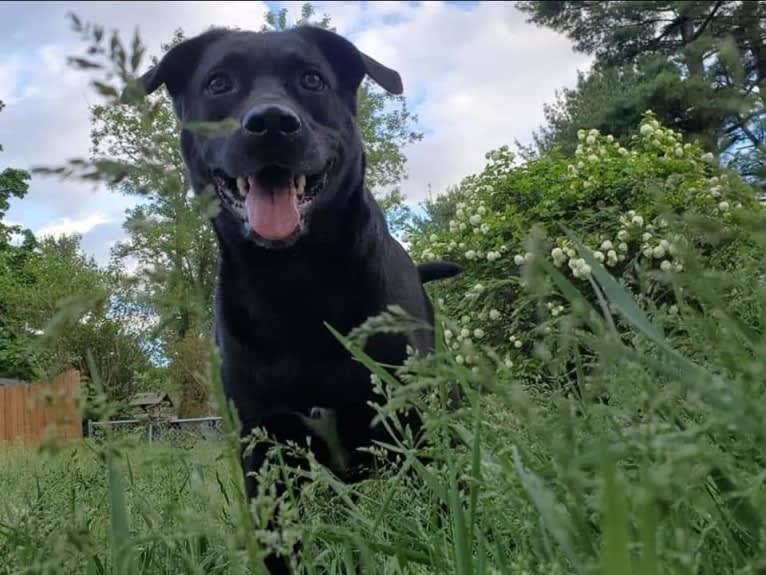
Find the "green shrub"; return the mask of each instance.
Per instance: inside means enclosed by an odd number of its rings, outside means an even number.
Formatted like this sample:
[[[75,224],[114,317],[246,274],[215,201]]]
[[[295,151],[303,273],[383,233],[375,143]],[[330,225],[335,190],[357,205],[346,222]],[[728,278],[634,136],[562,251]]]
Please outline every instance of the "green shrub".
[[[465,273],[457,279],[432,287],[447,316],[456,321],[445,330],[449,346],[460,355],[457,360],[475,364],[478,343],[505,350],[505,365],[530,378],[539,375],[539,359],[531,354],[540,334],[558,333],[570,310],[559,292],[550,289],[544,298],[526,299],[524,271],[534,252],[529,239],[536,235],[541,253],[578,286],[588,285],[591,269],[567,233],[569,229],[639,300],[670,314],[677,314],[679,301],[667,282],[672,275],[681,283],[688,264],[718,272],[735,272],[754,279],[757,265],[752,239],[743,230],[744,222],[762,210],[751,187],[713,163],[712,156],[695,143],[683,143],[680,134],[660,125],[649,111],[628,148],[595,130],[578,132],[580,143],[573,158],[554,152],[537,160],[519,164],[506,146],[490,153],[483,172],[467,178],[448,197],[439,199],[429,210],[440,218],[411,231],[408,239],[414,259],[423,261],[443,257],[465,265]],[[760,321],[754,313],[746,313],[750,322]]]

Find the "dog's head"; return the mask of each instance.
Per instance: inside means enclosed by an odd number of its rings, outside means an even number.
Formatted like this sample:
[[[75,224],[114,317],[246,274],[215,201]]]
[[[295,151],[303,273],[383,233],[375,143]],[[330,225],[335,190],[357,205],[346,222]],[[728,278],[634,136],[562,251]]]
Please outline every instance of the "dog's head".
[[[333,32],[307,26],[285,31],[256,33],[215,29],[179,44],[139,80],[148,94],[165,85],[182,123],[229,122],[232,127],[224,132],[207,133],[185,130],[181,134],[182,151],[196,191],[212,187],[221,201],[220,224],[263,247],[291,246],[313,227],[337,226],[338,209],[362,182],[364,165],[361,137],[356,122],[356,94],[365,74],[390,93],[400,94],[403,88],[398,73],[378,63]]]

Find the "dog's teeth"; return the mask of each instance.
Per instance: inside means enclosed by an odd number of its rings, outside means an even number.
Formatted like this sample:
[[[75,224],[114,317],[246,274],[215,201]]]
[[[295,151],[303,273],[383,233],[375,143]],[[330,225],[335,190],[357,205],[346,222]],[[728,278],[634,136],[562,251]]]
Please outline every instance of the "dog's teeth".
[[[296,176],[294,181],[297,192],[297,197],[302,197],[304,193],[305,189],[306,181],[306,176],[303,174],[299,174],[301,175]]]
[[[247,178],[243,177],[237,177],[236,181],[237,183],[237,187],[240,193],[244,196],[246,196],[249,190],[249,186]]]

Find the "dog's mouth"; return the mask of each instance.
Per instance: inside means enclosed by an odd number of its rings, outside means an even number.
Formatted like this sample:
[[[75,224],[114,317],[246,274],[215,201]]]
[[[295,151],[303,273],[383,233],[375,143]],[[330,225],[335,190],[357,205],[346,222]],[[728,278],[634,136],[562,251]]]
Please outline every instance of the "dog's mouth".
[[[326,186],[329,173],[333,165],[330,161],[319,173],[311,174],[297,173],[277,165],[267,166],[255,173],[232,178],[220,170],[213,171],[212,178],[217,195],[250,229],[263,239],[274,241],[289,239],[301,230],[313,202]]]

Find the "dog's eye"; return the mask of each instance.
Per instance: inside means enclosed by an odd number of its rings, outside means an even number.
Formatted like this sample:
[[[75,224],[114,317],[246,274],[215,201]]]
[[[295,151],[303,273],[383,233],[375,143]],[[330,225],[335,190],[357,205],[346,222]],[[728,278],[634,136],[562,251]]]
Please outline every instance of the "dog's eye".
[[[222,74],[216,74],[209,79],[206,88],[212,94],[217,95],[222,94],[231,90],[234,85],[229,77]]]
[[[303,74],[301,81],[302,86],[307,90],[318,91],[324,89],[325,83],[323,79],[318,73],[313,71],[310,71]]]

